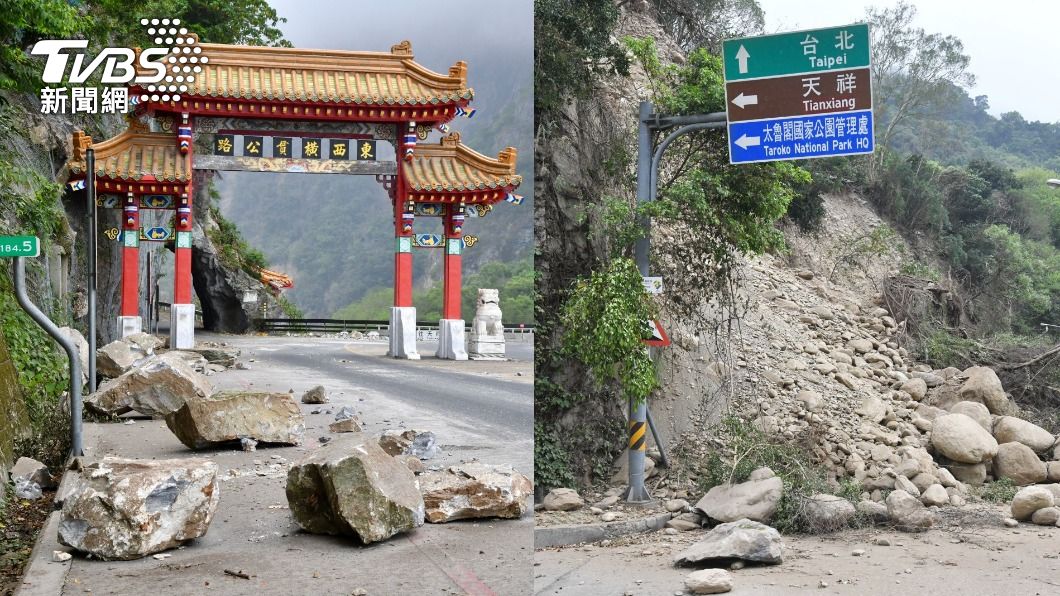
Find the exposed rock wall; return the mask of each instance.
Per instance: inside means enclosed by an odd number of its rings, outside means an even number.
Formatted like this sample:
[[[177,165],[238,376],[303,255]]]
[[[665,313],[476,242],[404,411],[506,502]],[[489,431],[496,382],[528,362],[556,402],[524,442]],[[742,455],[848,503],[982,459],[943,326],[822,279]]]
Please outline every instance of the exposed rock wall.
[[[263,303],[269,318],[284,318],[284,313],[262,282],[241,269],[227,267],[221,260],[219,248],[211,238],[211,232],[219,227],[210,210],[214,203],[209,191],[209,185],[216,172],[210,171],[196,171],[194,180],[192,273],[194,290],[202,308],[204,328],[212,331],[230,333],[244,333],[251,329],[254,320],[262,317]],[[244,302],[247,293],[255,294],[258,300]]]
[[[13,451],[15,439],[22,434],[27,422],[23,399],[20,392],[15,368],[12,363],[2,331],[0,329],[0,482],[7,482],[7,470],[14,460]]]

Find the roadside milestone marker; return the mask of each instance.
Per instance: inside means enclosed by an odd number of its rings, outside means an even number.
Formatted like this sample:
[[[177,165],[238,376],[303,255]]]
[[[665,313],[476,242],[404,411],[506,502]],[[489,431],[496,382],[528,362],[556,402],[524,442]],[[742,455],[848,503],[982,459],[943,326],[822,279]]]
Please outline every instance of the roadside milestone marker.
[[[39,239],[35,236],[0,236],[0,257],[38,257],[40,253],[40,246]]]
[[[874,146],[869,27],[863,23],[840,27],[792,32],[766,36],[725,40],[723,50],[730,159],[733,164],[872,153]]]

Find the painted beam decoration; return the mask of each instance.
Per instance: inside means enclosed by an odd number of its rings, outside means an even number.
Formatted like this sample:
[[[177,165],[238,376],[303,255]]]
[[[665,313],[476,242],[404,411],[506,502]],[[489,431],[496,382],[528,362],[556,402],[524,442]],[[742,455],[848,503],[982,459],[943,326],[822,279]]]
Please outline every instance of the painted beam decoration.
[[[869,29],[866,23],[845,26],[728,40],[723,42],[723,52],[730,159],[734,164],[873,153],[874,141]]]
[[[139,209],[156,210],[170,210],[175,208],[175,199],[173,195],[139,195]],[[96,203],[97,207],[109,209],[114,209],[121,208],[123,199],[122,195],[110,194],[99,194],[96,199]]]
[[[138,236],[140,241],[153,242],[167,242],[174,239],[175,235],[175,231],[170,227],[156,226],[140,227]],[[102,232],[105,237],[120,244],[124,243],[125,237],[125,232],[113,227]]]
[[[413,246],[417,248],[442,248],[446,246],[443,237],[437,234],[417,234],[413,236]],[[465,235],[461,238],[451,240],[459,242],[461,247],[469,248],[474,246],[479,240],[477,236],[471,235]]]

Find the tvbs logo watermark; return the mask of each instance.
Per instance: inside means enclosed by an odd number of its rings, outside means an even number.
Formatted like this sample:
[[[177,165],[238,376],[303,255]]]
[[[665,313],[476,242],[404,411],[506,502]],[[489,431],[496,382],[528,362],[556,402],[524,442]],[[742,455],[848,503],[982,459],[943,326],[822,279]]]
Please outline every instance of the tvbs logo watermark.
[[[41,114],[91,114],[126,113],[140,101],[180,101],[180,93],[186,92],[208,61],[198,44],[197,37],[181,25],[180,19],[144,19],[140,21],[157,46],[142,50],[138,55],[133,49],[107,47],[90,61],[84,51],[89,47],[87,40],[44,40],[37,42],[31,50],[31,54],[47,56],[41,80],[47,85],[40,90]],[[83,86],[95,73],[100,73],[99,80],[105,87]],[[145,92],[136,97],[129,97],[129,83],[140,86]],[[69,86],[51,87],[66,80]]]

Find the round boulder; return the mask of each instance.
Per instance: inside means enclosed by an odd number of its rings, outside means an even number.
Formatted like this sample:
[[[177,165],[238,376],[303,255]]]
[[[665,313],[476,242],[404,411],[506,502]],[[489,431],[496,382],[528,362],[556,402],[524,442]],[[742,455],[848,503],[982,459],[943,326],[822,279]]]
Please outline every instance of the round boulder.
[[[845,528],[856,512],[854,505],[844,498],[837,496],[825,494],[816,494],[804,501],[803,514],[807,524],[813,532],[833,532]]]
[[[964,414],[970,417],[980,424],[987,432],[992,432],[993,428],[993,420],[989,410],[986,406],[978,402],[963,401],[953,404],[949,409],[949,413],[957,413]]]
[[[731,574],[727,571],[723,569],[705,569],[693,572],[686,577],[685,582],[685,588],[692,594],[712,594],[725,593],[731,591],[733,587],[733,579]]]
[[[946,414],[935,419],[931,436],[931,443],[937,451],[946,457],[956,462],[970,464],[976,464],[992,459],[997,453],[998,445],[994,437],[973,419],[963,414]]]
[[[1040,509],[1054,506],[1054,496],[1052,492],[1044,487],[1036,486],[1029,486],[1019,490],[1014,497],[1011,506],[1011,512],[1014,519],[1022,521],[1030,519],[1033,514]]]
[[[996,477],[1001,478],[1008,478],[1016,484],[1021,486],[1039,483],[1045,481],[1047,477],[1047,471],[1046,466],[1031,449],[1022,443],[1010,442],[999,446],[998,451],[993,463]]]
[[[1008,416],[1001,416],[996,422],[993,429],[994,438],[1000,443],[1017,442],[1027,446],[1037,453],[1043,453],[1052,447],[1056,439],[1051,433],[1037,425],[1019,418]]]

